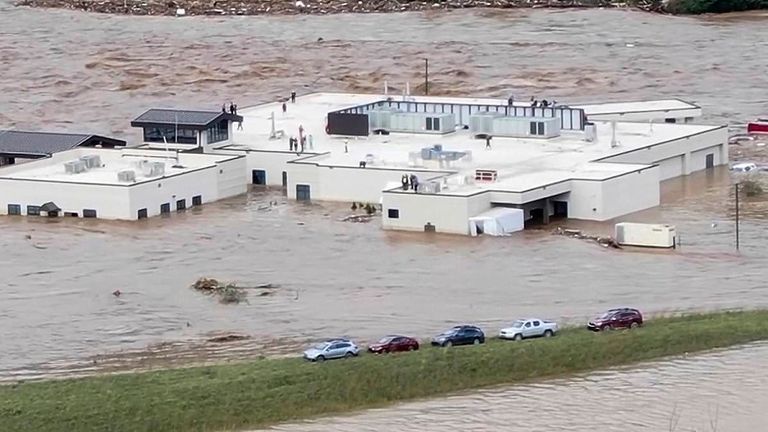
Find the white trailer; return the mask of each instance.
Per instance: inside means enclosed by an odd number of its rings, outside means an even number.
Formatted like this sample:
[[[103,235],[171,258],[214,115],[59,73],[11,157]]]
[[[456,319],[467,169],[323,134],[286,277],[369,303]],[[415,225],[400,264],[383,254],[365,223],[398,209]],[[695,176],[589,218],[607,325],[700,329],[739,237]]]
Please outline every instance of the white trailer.
[[[676,231],[674,226],[659,224],[654,224],[632,223],[624,222],[615,224],[615,239],[620,245],[645,247],[668,248],[676,248]]]

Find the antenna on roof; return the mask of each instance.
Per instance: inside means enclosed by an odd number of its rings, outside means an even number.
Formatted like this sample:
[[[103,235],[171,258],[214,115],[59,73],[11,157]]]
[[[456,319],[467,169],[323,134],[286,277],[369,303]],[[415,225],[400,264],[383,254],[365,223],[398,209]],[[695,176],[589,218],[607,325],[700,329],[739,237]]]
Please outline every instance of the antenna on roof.
[[[653,133],[653,118],[649,119],[649,135],[652,135]]]
[[[270,139],[272,139],[276,138],[275,120],[275,116],[274,111],[272,111],[270,117],[271,122],[271,126]]]
[[[617,147],[616,132],[616,121],[612,121],[611,124],[612,129],[611,148],[613,148]]]
[[[384,84],[384,95],[387,96],[388,94],[388,83],[385,79]]]

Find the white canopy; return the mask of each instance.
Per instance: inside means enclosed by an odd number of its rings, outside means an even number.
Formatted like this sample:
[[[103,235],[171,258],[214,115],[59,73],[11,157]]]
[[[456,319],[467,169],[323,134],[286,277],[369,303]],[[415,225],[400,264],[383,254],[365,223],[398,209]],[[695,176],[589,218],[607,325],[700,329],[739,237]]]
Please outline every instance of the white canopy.
[[[477,216],[469,218],[469,227],[471,236],[476,236],[480,234],[485,234],[495,236],[504,236],[524,229],[524,211],[521,209],[500,207],[496,207]]]

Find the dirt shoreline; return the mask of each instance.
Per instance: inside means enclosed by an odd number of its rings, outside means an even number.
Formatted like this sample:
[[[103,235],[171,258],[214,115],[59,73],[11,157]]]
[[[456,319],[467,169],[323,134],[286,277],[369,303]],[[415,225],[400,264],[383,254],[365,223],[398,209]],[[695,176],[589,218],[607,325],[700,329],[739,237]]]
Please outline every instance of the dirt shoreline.
[[[662,12],[649,0],[624,1],[608,0],[449,0],[445,1],[371,0],[360,1],[350,0],[18,0],[15,5],[42,8],[74,9],[88,12],[143,16],[258,15],[320,15],[346,13],[387,13],[432,10],[446,10],[476,8],[508,9],[525,8],[572,8],[629,7],[652,12]]]

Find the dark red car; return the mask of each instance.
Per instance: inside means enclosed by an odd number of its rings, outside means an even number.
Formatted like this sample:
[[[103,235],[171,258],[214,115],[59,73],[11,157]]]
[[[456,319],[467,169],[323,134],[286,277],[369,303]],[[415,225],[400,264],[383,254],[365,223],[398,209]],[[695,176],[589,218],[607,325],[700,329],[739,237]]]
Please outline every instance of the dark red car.
[[[376,343],[372,344],[367,348],[369,352],[377,354],[406,351],[414,351],[419,349],[419,342],[415,339],[410,337],[395,335],[391,335],[383,338]]]
[[[620,308],[608,310],[598,317],[590,321],[587,326],[588,329],[594,331],[601,331],[626,328],[635,328],[641,326],[643,323],[643,317],[639,310],[632,308]]]

